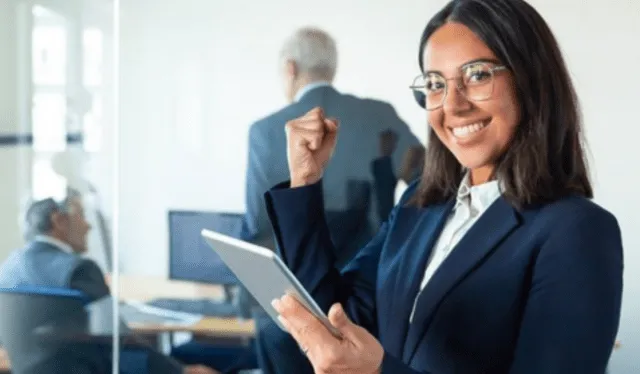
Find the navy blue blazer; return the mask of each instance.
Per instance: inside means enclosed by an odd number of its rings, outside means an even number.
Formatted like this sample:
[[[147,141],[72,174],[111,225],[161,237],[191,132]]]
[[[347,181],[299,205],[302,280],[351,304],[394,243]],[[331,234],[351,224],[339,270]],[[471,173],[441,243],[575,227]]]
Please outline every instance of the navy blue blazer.
[[[413,322],[408,322],[425,270],[429,254],[455,202],[422,208],[406,205],[407,201],[417,188],[414,182],[375,237],[346,268],[339,272],[333,265],[331,243],[323,216],[323,195],[319,184],[294,189],[278,186],[266,194],[266,202],[277,240],[280,255],[325,311],[335,302],[341,302],[354,322],[364,327],[379,339],[385,350],[381,373],[395,374],[416,373],[565,374],[569,373],[600,374],[604,372],[613,347],[619,323],[622,290],[623,256],[619,226],[614,216],[591,201],[580,197],[568,197],[550,204],[518,211],[502,197],[493,203],[461,240],[419,295]]]

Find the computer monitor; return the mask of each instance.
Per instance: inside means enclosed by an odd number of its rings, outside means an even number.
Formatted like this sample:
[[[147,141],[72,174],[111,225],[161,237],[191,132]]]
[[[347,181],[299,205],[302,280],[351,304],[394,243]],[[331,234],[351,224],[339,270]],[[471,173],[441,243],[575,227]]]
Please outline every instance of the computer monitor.
[[[201,230],[206,228],[232,237],[241,238],[244,215],[240,214],[193,211],[170,211],[168,215],[169,221],[170,260],[169,273],[171,279],[232,286],[240,282],[219,257],[206,243],[201,235]]]

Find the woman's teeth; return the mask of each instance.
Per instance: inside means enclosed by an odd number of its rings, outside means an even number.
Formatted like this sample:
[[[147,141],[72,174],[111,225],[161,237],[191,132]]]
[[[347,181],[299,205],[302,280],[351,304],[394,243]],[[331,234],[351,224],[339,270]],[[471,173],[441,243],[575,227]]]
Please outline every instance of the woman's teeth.
[[[478,122],[478,123],[471,124],[466,126],[452,128],[452,132],[455,137],[466,137],[471,135],[476,132],[477,132],[487,126],[488,125],[482,122]]]

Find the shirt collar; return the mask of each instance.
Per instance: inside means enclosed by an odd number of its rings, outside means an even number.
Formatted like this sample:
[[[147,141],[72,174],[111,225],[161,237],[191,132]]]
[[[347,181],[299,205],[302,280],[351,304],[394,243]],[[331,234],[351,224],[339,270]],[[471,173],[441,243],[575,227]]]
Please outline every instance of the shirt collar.
[[[463,179],[458,190],[455,208],[462,204],[469,204],[469,199],[472,206],[479,211],[484,211],[496,200],[501,196],[502,190],[498,181],[497,180],[493,180],[480,185],[471,186],[470,175],[468,172]]]
[[[51,236],[47,235],[38,235],[35,237],[35,241],[49,244],[63,251],[64,252],[71,254],[75,254],[71,246]]]
[[[305,94],[312,90],[316,88],[322,87],[326,87],[331,86],[331,83],[327,81],[315,81],[317,82],[310,83],[299,89],[294,98],[294,102],[298,102]]]

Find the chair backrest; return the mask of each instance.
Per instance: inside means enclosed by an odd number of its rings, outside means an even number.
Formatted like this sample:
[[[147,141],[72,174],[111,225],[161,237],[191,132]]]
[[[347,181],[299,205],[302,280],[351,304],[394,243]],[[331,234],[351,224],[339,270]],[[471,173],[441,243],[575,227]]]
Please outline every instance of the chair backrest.
[[[90,298],[80,291],[72,289],[64,288],[50,287],[26,285],[20,285],[22,286],[8,287],[6,288],[0,287],[0,294],[9,294],[29,296],[50,296],[76,300],[86,304],[90,302]]]
[[[7,352],[12,364],[12,374],[27,374],[44,372],[55,373],[74,370],[83,366],[88,370],[94,367],[95,363],[88,363],[89,359],[82,354],[78,349],[73,349],[71,344],[63,339],[50,339],[39,332],[42,327],[59,325],[70,326],[85,326],[88,322],[88,317],[84,307],[89,300],[83,293],[74,290],[32,286],[20,286],[9,288],[0,288],[0,341]],[[82,373],[86,370],[77,370]]]

